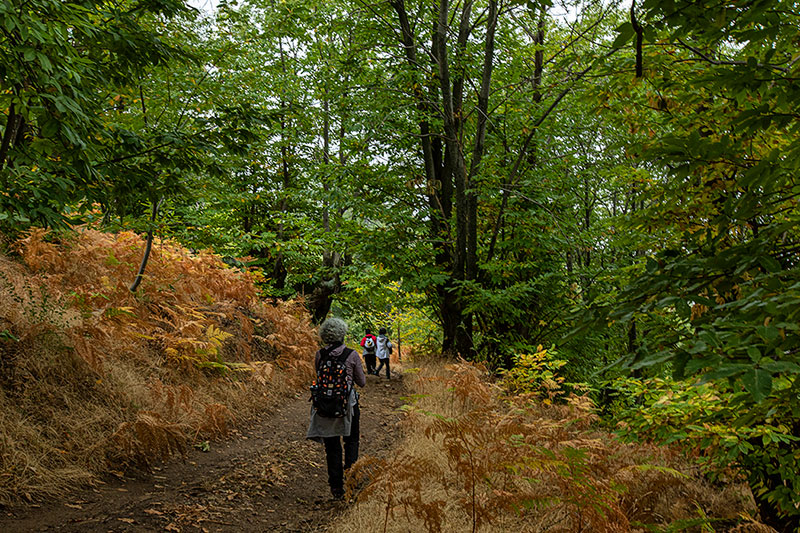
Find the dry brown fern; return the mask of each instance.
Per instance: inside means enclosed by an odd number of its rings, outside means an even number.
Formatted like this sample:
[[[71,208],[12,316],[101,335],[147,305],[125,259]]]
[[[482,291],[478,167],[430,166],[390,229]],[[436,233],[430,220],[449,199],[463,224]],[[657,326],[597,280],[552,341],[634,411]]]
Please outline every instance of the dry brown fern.
[[[315,347],[315,337],[307,315],[299,303],[282,303],[272,307],[257,301],[253,278],[248,273],[229,268],[215,255],[204,252],[193,254],[169,240],[157,242],[148,266],[147,281],[137,296],[131,294],[126,285],[139,258],[142,238],[128,231],[113,235],[82,226],[69,241],[48,242],[46,230],[34,229],[17,242],[16,246],[29,268],[35,270],[54,295],[69,294],[72,305],[86,313],[84,328],[90,326],[110,339],[130,341],[132,353],[142,352],[135,346],[156,345],[166,359],[183,368],[211,366],[222,369],[223,355],[248,363],[253,360],[253,346],[257,344],[255,322],[270,322],[271,332],[260,339],[274,345],[283,367],[301,374],[297,382],[305,382],[311,369],[306,362]],[[91,365],[99,360],[79,346]],[[224,347],[231,336],[236,336],[229,351]]]
[[[274,366],[269,363],[259,361],[251,363],[249,366],[252,374],[252,379],[261,385],[268,385],[271,381],[274,371]]]
[[[181,420],[192,414],[194,410],[195,393],[188,385],[170,386],[166,385],[159,380],[153,380],[148,387],[152,405],[157,406],[161,414],[171,420]]]
[[[141,466],[148,467],[156,460],[165,460],[175,454],[185,455],[186,450],[186,437],[187,425],[167,422],[157,413],[149,411],[141,411],[137,413],[135,422],[124,422],[111,437],[123,452],[123,457],[131,458]]]
[[[372,461],[356,467],[353,482],[369,483],[359,495],[359,505],[381,505],[384,530],[390,522],[392,531],[425,529],[429,531],[444,530],[448,521],[461,525],[458,530],[504,530],[509,523],[520,530],[543,532],[622,532],[635,530],[634,523],[665,527],[677,520],[700,521],[699,511],[734,524],[751,507],[731,506],[722,510],[711,489],[696,478],[694,470],[669,448],[625,444],[593,426],[596,419],[590,400],[579,395],[569,396],[564,404],[546,404],[530,395],[496,401],[497,391],[487,382],[488,376],[470,364],[447,365],[447,376],[423,371],[416,383],[418,404],[408,410],[410,439],[426,438],[430,445],[403,443],[402,448],[420,450],[426,454],[405,452],[388,461]]]
[[[20,435],[37,434],[57,440],[50,447],[69,452],[58,457],[81,465],[74,470],[101,472],[105,458],[143,463],[181,452],[189,435],[223,435],[240,410],[251,410],[262,404],[264,396],[286,384],[305,385],[313,371],[311,360],[317,342],[307,314],[299,303],[266,304],[258,300],[253,275],[226,267],[219,257],[207,252],[192,253],[170,240],[156,241],[145,280],[136,295],[127,290],[141,258],[142,237],[131,232],[105,233],[87,226],[62,234],[34,228],[14,244],[23,262],[0,258],[0,323],[13,343],[14,359],[2,358],[2,365],[12,365],[0,380],[14,394],[6,422],[0,416],[0,434],[15,424]],[[37,419],[18,417],[11,421],[12,413],[26,413],[36,409]],[[43,466],[39,478],[12,482],[33,485],[46,477]],[[86,419],[91,429],[71,430],[68,424],[79,425]],[[14,446],[28,447],[28,437],[16,439]],[[287,377],[276,384],[273,376],[277,371]],[[87,451],[86,442],[97,442]]]
[[[93,371],[99,375],[103,375],[103,357],[93,345],[92,340],[80,331],[75,331],[70,334],[74,350],[86,363]]]
[[[310,322],[310,318],[302,308],[302,301],[282,302],[276,306],[261,306],[258,310],[258,314],[270,322],[273,326],[274,330],[265,337],[278,349],[280,354],[276,362],[279,367],[289,370],[290,382],[293,386],[306,385],[314,376],[313,362],[311,357],[318,347],[318,343],[315,331]]]
[[[447,383],[463,406],[474,405],[487,405],[493,397],[488,383],[486,379],[488,372],[487,368],[482,363],[471,363],[459,358],[459,364],[446,365],[446,369],[453,373]]]
[[[199,434],[203,434],[211,436],[218,436],[227,435],[228,429],[228,422],[234,419],[232,412],[224,405],[217,403],[205,406],[200,422],[197,426],[197,431],[195,435],[195,440]]]
[[[365,457],[356,462],[349,471],[346,485],[348,495],[353,495],[357,487],[366,482],[366,486],[357,497],[362,498],[377,498],[383,502],[383,532],[387,530],[389,521],[399,509],[420,519],[428,532],[441,532],[444,521],[444,500],[427,500],[422,497],[422,480],[439,479],[443,478],[443,473],[436,463],[424,458],[417,458],[402,453],[388,460]]]

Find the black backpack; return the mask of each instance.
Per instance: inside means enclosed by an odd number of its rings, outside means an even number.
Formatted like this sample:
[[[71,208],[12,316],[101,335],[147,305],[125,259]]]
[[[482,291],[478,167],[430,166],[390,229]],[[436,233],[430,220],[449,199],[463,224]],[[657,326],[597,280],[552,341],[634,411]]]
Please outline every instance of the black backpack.
[[[319,364],[317,368],[317,379],[310,387],[312,404],[319,416],[333,418],[340,418],[346,416],[351,385],[347,381],[347,374],[345,362],[353,350],[346,348],[338,358],[329,357],[331,350],[325,349],[321,350]]]

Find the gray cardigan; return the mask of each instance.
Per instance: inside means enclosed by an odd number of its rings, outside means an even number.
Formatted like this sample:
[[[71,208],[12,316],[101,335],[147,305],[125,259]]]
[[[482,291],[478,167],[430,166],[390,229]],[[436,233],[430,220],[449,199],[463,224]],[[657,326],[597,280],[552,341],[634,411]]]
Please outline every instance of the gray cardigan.
[[[344,418],[333,418],[318,416],[315,409],[311,407],[309,427],[307,433],[307,438],[319,442],[326,437],[349,436],[351,432],[351,426],[354,409],[358,401],[358,395],[353,386],[348,401],[348,409]],[[354,349],[345,361],[348,382],[362,387],[366,385],[366,379],[360,357]],[[331,351],[330,356],[335,357],[341,355],[346,346],[342,344]],[[315,369],[319,365],[321,354],[319,350],[315,356]]]

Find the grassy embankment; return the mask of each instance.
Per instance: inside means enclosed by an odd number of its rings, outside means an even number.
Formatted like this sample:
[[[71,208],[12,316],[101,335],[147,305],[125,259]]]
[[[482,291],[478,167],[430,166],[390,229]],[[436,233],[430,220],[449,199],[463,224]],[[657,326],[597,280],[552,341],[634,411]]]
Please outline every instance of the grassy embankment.
[[[226,431],[231,421],[255,412],[291,388],[309,382],[312,370],[309,357],[317,343],[303,308],[290,302],[272,306],[258,300],[253,275],[230,268],[210,252],[194,254],[172,242],[155,242],[143,283],[135,294],[127,290],[141,259],[143,240],[133,233],[110,235],[84,227],[75,233],[53,235],[37,229],[9,247],[14,253],[0,257],[0,505],[23,500],[37,500],[95,480],[100,475],[158,461]]]
[[[484,368],[464,363],[447,365],[440,361],[429,361],[407,378],[413,393],[409,401],[406,435],[389,460],[361,459],[350,482],[362,486],[350,508],[331,526],[330,531],[400,532],[415,531],[496,531],[555,532],[708,531],[764,532],[775,531],[751,519],[756,512],[752,495],[744,482],[715,487],[704,480],[693,461],[672,449],[653,445],[625,444],[600,427],[589,398],[560,390],[555,380],[544,383],[541,391],[526,395],[512,394],[490,379]]]

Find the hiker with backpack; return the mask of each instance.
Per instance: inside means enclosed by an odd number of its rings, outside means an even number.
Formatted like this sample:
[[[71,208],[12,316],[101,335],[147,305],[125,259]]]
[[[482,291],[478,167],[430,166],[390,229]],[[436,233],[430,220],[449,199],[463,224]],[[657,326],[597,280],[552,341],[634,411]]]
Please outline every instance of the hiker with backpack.
[[[312,406],[307,438],[324,444],[330,490],[334,498],[339,499],[344,496],[344,471],[354,464],[358,458],[359,447],[360,413],[358,402],[358,395],[353,385],[365,387],[366,379],[358,352],[347,347],[344,342],[348,324],[338,318],[329,318],[320,326],[319,335],[325,347],[315,353],[315,363],[317,379],[311,387]],[[342,439],[344,443],[344,464],[342,450]]]
[[[378,377],[385,364],[386,370],[386,379],[391,379],[390,374],[390,356],[393,346],[386,335],[387,331],[386,328],[380,328],[376,343],[376,355],[380,363],[374,374]]]
[[[376,337],[370,333],[372,332],[368,327],[365,331],[365,335],[360,342],[360,346],[364,349],[363,353],[364,361],[366,365],[367,374],[374,374],[376,367]]]

